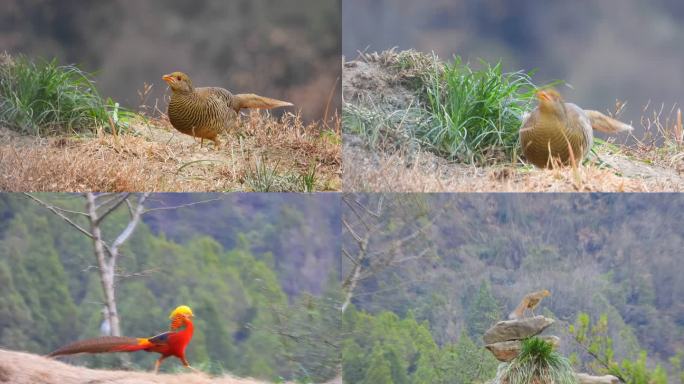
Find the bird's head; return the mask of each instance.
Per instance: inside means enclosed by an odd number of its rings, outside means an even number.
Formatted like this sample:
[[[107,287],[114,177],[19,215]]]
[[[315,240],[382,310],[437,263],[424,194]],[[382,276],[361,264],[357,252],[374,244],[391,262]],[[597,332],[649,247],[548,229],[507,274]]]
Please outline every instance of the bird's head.
[[[172,311],[169,317],[171,320],[171,329],[177,329],[184,325],[186,322],[190,321],[194,316],[192,310],[188,306],[182,305]]]
[[[551,113],[561,118],[565,118],[565,105],[563,100],[560,94],[556,91],[552,89],[545,90],[540,90],[536,92],[536,96],[539,102],[539,108],[542,112],[547,113]]]
[[[549,290],[545,289],[541,291],[541,292],[543,296],[543,297],[547,297],[551,295],[551,292]]]
[[[192,92],[193,88],[192,83],[188,75],[182,72],[174,72],[169,74],[164,75],[162,78],[169,86],[173,92],[186,93]]]

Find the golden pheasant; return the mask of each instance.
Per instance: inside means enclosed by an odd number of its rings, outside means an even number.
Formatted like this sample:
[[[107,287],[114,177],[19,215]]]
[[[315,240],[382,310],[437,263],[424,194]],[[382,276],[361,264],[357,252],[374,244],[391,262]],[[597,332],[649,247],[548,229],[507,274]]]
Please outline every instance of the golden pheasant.
[[[154,372],[157,372],[162,361],[171,356],[177,357],[185,367],[192,369],[187,360],[185,354],[186,347],[192,339],[194,328],[192,321],[193,314],[190,308],[184,305],[176,308],[170,315],[170,330],[150,338],[140,338],[113,336],[107,336],[81,340],[62,347],[50,353],[47,357],[85,353],[131,352],[143,350],[147,352],[155,352],[161,354],[160,358],[155,362]]]
[[[213,140],[217,149],[220,144],[218,134],[232,132],[239,128],[239,119],[238,115],[241,109],[251,108],[270,109],[279,107],[292,106],[291,103],[264,97],[253,94],[233,94],[225,89],[217,87],[210,87],[194,88],[188,75],[181,72],[175,72],[165,75],[161,78],[171,87],[172,95],[168,107],[168,115],[172,126],[182,133],[201,138],[201,145],[204,139]]]
[[[584,110],[572,103],[565,103],[555,90],[537,91],[537,96],[539,103],[538,107],[525,117],[519,134],[523,153],[528,161],[541,168],[547,168],[559,162],[563,165],[568,165],[572,162],[579,164],[589,152],[593,144],[593,130],[609,133],[632,131],[633,127],[609,117],[597,111],[589,110]]]
[[[521,302],[514,311],[509,314],[508,318],[512,320],[515,319],[519,319],[523,318],[525,313],[527,310],[531,311],[534,317],[533,309],[537,307],[542,299],[551,295],[549,290],[544,289],[540,291],[534,292],[526,295]]]

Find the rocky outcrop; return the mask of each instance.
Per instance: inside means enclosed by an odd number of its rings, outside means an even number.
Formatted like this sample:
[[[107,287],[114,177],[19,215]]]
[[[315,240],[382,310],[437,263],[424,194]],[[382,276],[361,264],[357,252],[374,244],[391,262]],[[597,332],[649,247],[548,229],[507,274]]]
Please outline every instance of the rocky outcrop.
[[[485,346],[494,356],[498,360],[505,363],[508,363],[515,359],[520,353],[523,339],[537,336],[554,323],[554,320],[543,316],[536,316],[531,318],[518,319],[514,320],[500,321],[486,331],[483,337],[486,344]],[[614,376],[610,375],[600,376],[592,376],[588,374],[578,373],[577,378],[579,384],[618,384],[619,380]],[[552,344],[555,350],[560,346],[560,338],[556,336],[541,336],[539,338]],[[498,383],[497,379],[491,383]],[[502,363],[501,367],[506,365]]]
[[[483,337],[485,344],[490,344],[508,341],[521,340],[538,335],[555,322],[554,320],[543,316],[536,316],[531,318],[501,321],[497,323],[486,331]]]
[[[504,362],[508,362],[514,359],[520,352],[522,344],[521,340],[514,340],[510,341],[505,341],[484,345],[494,356],[498,360]],[[560,344],[560,338],[556,336],[544,336],[540,338],[552,344],[555,350]]]

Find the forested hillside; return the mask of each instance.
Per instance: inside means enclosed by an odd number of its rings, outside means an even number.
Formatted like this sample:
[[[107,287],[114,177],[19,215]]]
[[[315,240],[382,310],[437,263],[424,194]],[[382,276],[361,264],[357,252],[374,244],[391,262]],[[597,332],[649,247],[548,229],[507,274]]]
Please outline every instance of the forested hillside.
[[[574,341],[567,328],[577,323],[579,313],[588,313],[592,324],[598,324],[601,315],[607,315],[607,330],[592,336],[606,335],[613,340],[611,348],[617,362],[638,361],[642,351],[647,353],[646,366],[653,370],[657,364],[675,374],[679,372],[681,355],[684,350],[684,284],[682,280],[681,251],[684,247],[684,234],[678,213],[684,206],[684,198],[678,194],[641,195],[576,195],[560,194],[538,195],[462,195],[388,195],[380,204],[378,195],[348,195],[343,216],[358,236],[370,234],[352,303],[344,317],[345,328],[349,333],[343,349],[345,372],[357,371],[351,383],[365,382],[389,372],[394,382],[417,383],[453,382],[447,378],[464,377],[472,383],[494,378],[496,363],[482,347],[483,332],[496,322],[505,319],[526,293],[542,289],[553,292],[536,312],[557,319],[550,332],[561,337],[560,353],[572,357],[577,371],[599,370],[594,360]],[[357,255],[358,241],[348,229],[342,241],[351,256]],[[355,270],[353,263],[347,263],[345,287],[349,287]],[[676,375],[667,382],[677,382]],[[358,230],[367,226],[368,232]]]
[[[207,372],[232,374],[274,380],[279,377],[323,382],[335,376],[337,353],[329,344],[333,344],[339,318],[336,310],[338,278],[332,267],[335,257],[335,230],[323,201],[293,202],[301,198],[296,195],[255,201],[246,196],[192,196],[188,197],[151,195],[157,207],[207,200],[204,204],[166,211],[163,219],[150,212],[150,223],[167,229],[176,236],[155,233],[143,222],[122,249],[117,271],[117,295],[123,335],[148,337],[168,328],[168,312],[178,305],[189,305],[195,313],[195,335],[188,349],[188,358],[194,366]],[[91,240],[24,195],[2,194],[0,201],[0,347],[44,354],[66,343],[101,334],[103,304],[101,285]],[[83,210],[84,199],[77,195],[39,195],[66,210]],[[111,356],[85,357],[68,358],[72,363],[100,367],[117,366],[121,362]],[[124,226],[128,219],[127,209],[121,208],[102,227],[106,234]],[[285,236],[301,243],[307,242],[314,227],[322,240],[331,241],[326,249],[323,245],[298,248],[284,241]],[[137,353],[131,355],[132,367],[147,370],[153,366],[154,354]],[[224,224],[215,238],[198,224],[194,232],[192,222],[216,223],[222,220]],[[299,259],[306,274],[296,285],[298,267],[289,264]],[[180,365],[175,362],[161,366],[167,370],[180,370]],[[203,214],[188,214],[201,205],[207,205]],[[250,209],[260,205],[260,215],[249,215]],[[316,344],[312,340],[328,340],[328,344]],[[213,197],[225,200],[207,201]]]

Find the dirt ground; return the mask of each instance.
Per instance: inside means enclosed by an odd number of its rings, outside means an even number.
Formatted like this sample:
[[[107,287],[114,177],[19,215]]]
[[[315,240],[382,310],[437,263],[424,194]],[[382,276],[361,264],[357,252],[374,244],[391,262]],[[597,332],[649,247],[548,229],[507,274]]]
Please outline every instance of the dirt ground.
[[[343,185],[345,191],[386,192],[613,192],[656,192],[684,190],[684,146],[680,141],[676,147],[663,148],[654,144],[628,146],[614,143],[594,146],[595,155],[590,155],[589,160],[576,168],[541,169],[519,162],[489,166],[475,166],[450,161],[411,143],[405,127],[384,127],[374,134],[373,145],[369,145],[370,138],[343,126]],[[358,59],[343,63],[343,110],[360,104],[373,106],[374,111],[388,114],[417,105],[419,98],[403,85],[416,74],[389,67],[396,52],[362,54]],[[654,120],[647,128],[660,131],[655,134],[662,135],[669,128]]]
[[[51,359],[27,353],[4,350],[0,349],[0,382],[16,384],[71,384],[94,383],[141,384],[226,384],[266,384],[266,382],[228,376],[216,377],[212,378],[205,374],[199,373],[169,374],[158,374],[128,371],[95,370],[70,365]]]
[[[206,142],[202,148],[198,139],[177,132],[165,119],[132,122],[128,131],[117,135],[101,134],[91,137],[71,137],[41,138],[21,136],[5,128],[0,128],[0,191],[65,191],[70,192],[93,191],[304,191],[313,186],[313,191],[333,191],[341,189],[341,146],[339,122],[333,122],[330,127],[319,124],[304,124],[298,116],[287,114],[279,120],[265,113],[254,111],[242,117],[243,126],[240,135],[222,136],[222,145],[218,150]]]

